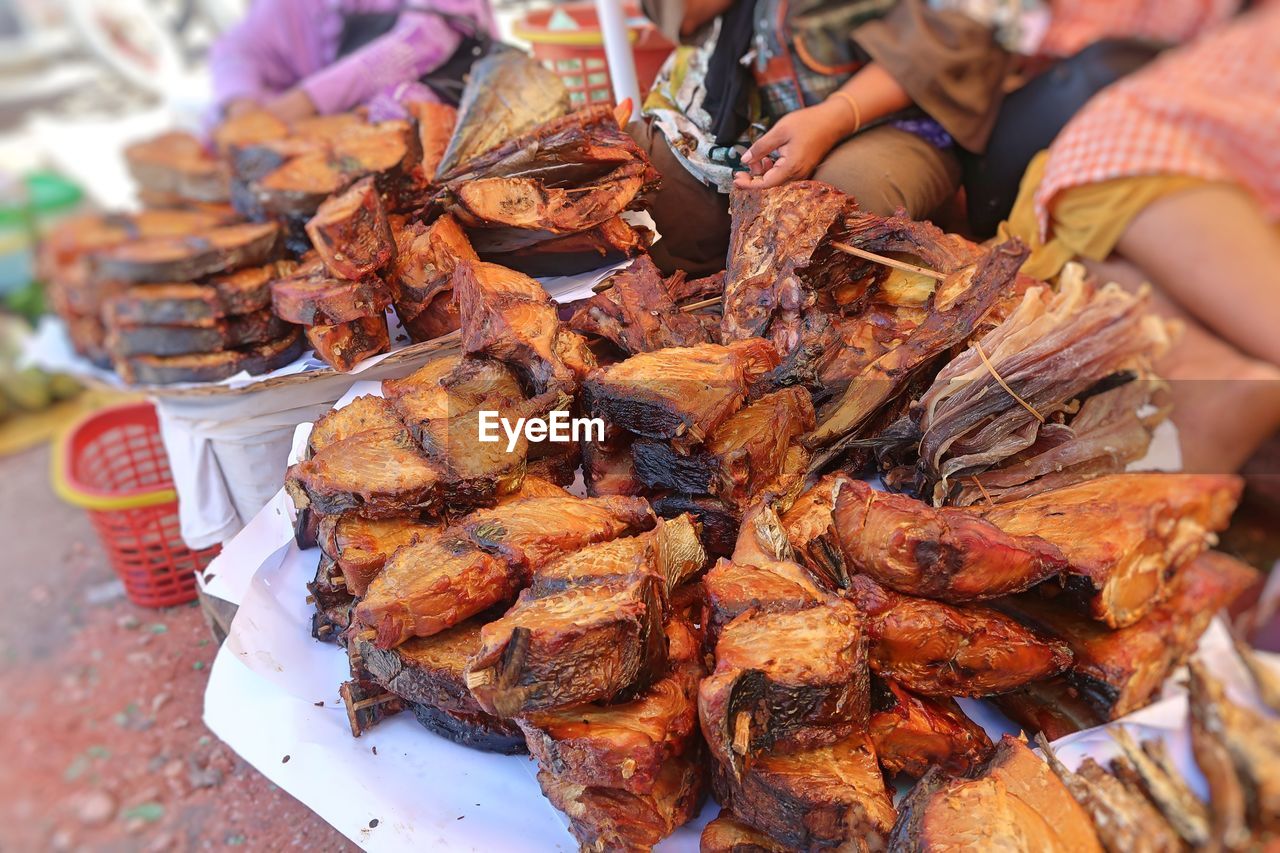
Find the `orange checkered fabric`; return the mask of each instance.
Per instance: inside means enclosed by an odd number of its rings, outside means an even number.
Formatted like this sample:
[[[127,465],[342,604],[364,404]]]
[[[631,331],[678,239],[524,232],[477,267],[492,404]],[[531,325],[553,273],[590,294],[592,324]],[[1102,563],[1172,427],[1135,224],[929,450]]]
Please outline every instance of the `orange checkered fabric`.
[[[1047,240],[1054,197],[1071,188],[1125,177],[1171,174],[1235,183],[1252,192],[1270,220],[1280,222],[1280,0],[1273,0],[1192,43],[1167,53],[1146,68],[1103,91],[1066,125],[1051,147],[1043,179],[1035,195],[1035,210],[1042,234]]]

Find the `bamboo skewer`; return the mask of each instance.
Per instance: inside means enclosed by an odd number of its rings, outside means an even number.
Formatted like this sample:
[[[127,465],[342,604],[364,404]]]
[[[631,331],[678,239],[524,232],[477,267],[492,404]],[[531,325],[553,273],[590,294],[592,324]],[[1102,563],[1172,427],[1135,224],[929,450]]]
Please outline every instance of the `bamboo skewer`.
[[[699,309],[716,305],[722,301],[723,296],[717,296],[680,306],[681,312],[691,312]]]
[[[926,276],[941,281],[947,278],[945,274],[916,265],[881,255],[837,241],[831,241],[831,246],[839,251],[896,269],[905,272]]]

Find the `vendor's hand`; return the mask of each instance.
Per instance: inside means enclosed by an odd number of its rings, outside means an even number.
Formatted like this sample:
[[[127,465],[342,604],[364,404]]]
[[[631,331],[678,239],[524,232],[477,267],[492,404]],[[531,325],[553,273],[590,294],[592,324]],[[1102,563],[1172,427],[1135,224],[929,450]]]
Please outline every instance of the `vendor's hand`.
[[[262,109],[262,107],[256,99],[245,97],[233,99],[224,106],[224,116],[227,118],[233,118]]]
[[[316,115],[317,111],[308,94],[302,88],[293,88],[266,103],[264,108],[285,122],[290,122]]]
[[[787,114],[780,119],[743,154],[741,161],[750,171],[736,174],[733,183],[739,188],[762,189],[777,186],[788,181],[810,177],[825,157],[848,132],[846,107],[839,103],[825,102]]]

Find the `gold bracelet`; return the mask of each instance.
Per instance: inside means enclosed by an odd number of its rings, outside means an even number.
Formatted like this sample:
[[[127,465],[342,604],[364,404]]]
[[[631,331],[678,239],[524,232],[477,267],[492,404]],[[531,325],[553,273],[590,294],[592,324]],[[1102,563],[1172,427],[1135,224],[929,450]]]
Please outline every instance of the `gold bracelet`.
[[[856,134],[862,126],[860,108],[856,100],[846,92],[840,90],[831,93],[831,97],[835,97],[840,99],[846,103],[852,110],[855,121],[855,125],[849,135]]]

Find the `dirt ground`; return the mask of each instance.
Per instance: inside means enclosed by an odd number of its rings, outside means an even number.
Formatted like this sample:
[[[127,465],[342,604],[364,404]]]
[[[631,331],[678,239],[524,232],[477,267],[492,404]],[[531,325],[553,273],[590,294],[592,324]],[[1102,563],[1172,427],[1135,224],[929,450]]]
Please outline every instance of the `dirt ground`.
[[[0,635],[0,851],[65,850],[154,851],[243,848],[249,850],[355,850],[354,845],[220,744],[201,722],[205,682],[216,651],[200,612],[194,605],[156,611],[135,607],[123,595],[83,511],[63,504],[48,488],[48,449],[0,459],[0,539],[6,552],[0,570],[11,593]]]

